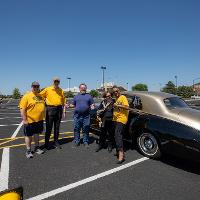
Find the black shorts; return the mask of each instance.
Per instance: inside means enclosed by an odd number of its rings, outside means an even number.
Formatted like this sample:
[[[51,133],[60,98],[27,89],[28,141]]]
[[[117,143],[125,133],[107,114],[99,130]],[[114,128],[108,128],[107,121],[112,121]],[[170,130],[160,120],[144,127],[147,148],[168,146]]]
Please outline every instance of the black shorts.
[[[24,126],[24,135],[27,136],[33,136],[35,134],[39,134],[43,132],[43,121],[38,121],[40,122],[35,122],[25,125]]]

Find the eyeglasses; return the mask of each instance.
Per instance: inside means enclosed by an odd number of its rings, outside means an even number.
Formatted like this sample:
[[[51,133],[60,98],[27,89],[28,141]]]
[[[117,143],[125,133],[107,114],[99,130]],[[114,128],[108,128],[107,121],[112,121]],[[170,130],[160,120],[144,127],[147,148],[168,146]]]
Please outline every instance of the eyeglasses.
[[[60,81],[56,80],[55,79],[54,83],[60,83]]]

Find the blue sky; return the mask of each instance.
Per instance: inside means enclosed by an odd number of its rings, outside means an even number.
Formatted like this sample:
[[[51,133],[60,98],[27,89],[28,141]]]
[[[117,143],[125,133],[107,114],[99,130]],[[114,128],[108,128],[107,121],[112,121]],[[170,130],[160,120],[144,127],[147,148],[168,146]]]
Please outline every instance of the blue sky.
[[[199,24],[200,16],[200,1],[196,0],[14,0],[0,0],[0,92],[6,94],[11,93],[14,87],[18,87],[23,92],[29,89],[32,81],[37,80],[40,82],[42,87],[49,85],[53,76],[59,76],[62,82],[61,87],[67,88],[67,75],[72,78],[71,85],[76,86],[81,82],[87,83],[90,88],[95,88],[101,80],[101,65],[107,66],[106,75],[105,77],[106,81],[113,81],[117,84],[126,85],[127,81],[130,86],[140,82],[148,84],[150,90],[157,90],[169,80],[174,81],[174,76],[178,75],[178,84],[191,85],[193,79],[200,77],[200,28]]]

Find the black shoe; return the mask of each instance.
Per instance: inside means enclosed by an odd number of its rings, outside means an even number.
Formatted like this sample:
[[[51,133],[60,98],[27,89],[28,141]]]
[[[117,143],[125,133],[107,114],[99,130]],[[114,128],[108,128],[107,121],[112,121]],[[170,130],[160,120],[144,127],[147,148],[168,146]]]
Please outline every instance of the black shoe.
[[[121,164],[125,161],[124,157],[122,160],[119,160],[115,163],[117,164]]]
[[[95,151],[96,152],[98,152],[102,149],[104,148],[100,145],[98,145]]]
[[[51,149],[51,147],[47,145],[45,145],[44,148],[42,148],[45,152]]]
[[[62,148],[58,142],[55,142],[54,147],[54,148],[58,149],[62,149]]]

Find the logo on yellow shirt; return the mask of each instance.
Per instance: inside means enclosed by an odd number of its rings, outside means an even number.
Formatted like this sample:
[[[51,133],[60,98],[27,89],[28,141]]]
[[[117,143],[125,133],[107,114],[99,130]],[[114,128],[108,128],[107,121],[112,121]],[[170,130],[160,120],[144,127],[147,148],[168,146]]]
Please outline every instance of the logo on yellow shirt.
[[[33,100],[37,102],[35,103],[43,103],[43,98],[40,96],[35,96],[34,95]]]

